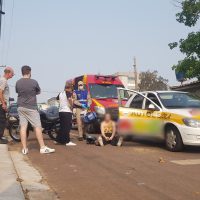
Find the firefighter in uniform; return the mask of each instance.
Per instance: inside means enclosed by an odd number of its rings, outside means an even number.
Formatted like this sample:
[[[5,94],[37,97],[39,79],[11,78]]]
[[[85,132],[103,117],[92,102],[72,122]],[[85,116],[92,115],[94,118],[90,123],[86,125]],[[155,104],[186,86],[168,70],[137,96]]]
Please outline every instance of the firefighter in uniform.
[[[78,84],[78,90],[75,90],[74,93],[74,105],[76,109],[76,113],[77,123],[78,127],[79,141],[82,141],[84,136],[83,129],[83,124],[81,116],[81,113],[89,108],[91,103],[91,99],[89,94],[88,92],[84,87],[84,85],[82,81],[79,81]]]

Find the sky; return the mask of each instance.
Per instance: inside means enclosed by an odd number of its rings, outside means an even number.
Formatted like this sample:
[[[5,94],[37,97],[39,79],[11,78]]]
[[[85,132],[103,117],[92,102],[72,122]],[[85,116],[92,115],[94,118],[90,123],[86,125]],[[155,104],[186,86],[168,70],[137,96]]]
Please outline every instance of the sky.
[[[185,37],[192,30],[177,22],[175,14],[181,10],[175,5],[175,0],[106,0],[46,0],[3,0],[3,6],[5,13],[2,20],[2,31],[0,43],[0,65],[5,65],[12,66],[15,70],[16,76],[8,82],[11,86],[11,96],[16,97],[13,87],[18,79],[21,78],[21,66],[28,65],[32,67],[32,77],[38,81],[42,89],[42,93],[38,98],[39,102],[44,101],[62,91],[66,80],[84,74],[113,74],[116,72],[133,71],[133,58],[136,57],[138,71],[157,70],[161,76],[169,80],[170,85],[180,84],[176,82],[175,74],[171,67],[184,57],[178,50],[169,50],[168,44]],[[0,74],[2,74],[2,69],[0,69]]]

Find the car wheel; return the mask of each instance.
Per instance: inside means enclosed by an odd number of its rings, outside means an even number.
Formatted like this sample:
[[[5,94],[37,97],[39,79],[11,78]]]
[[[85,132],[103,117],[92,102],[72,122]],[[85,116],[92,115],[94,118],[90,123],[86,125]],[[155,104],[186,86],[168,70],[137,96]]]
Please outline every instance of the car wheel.
[[[176,152],[180,151],[182,150],[184,145],[183,144],[181,136],[179,130],[174,126],[169,126],[166,128],[165,137],[165,141],[166,147],[169,151]]]

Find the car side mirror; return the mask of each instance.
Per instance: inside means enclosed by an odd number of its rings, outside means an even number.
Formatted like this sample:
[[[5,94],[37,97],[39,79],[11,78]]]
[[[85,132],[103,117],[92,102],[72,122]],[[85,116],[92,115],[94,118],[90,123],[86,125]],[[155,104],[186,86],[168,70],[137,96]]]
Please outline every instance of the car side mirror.
[[[153,104],[149,104],[148,109],[149,110],[153,111],[157,111],[159,109]]]

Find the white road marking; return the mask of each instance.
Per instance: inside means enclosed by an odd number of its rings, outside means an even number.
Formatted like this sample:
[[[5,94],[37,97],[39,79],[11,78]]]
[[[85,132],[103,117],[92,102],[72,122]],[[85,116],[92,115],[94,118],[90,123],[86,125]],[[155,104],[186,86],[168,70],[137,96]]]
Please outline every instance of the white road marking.
[[[199,165],[200,163],[200,159],[188,159],[184,160],[176,160],[170,161],[173,163],[180,165]]]

